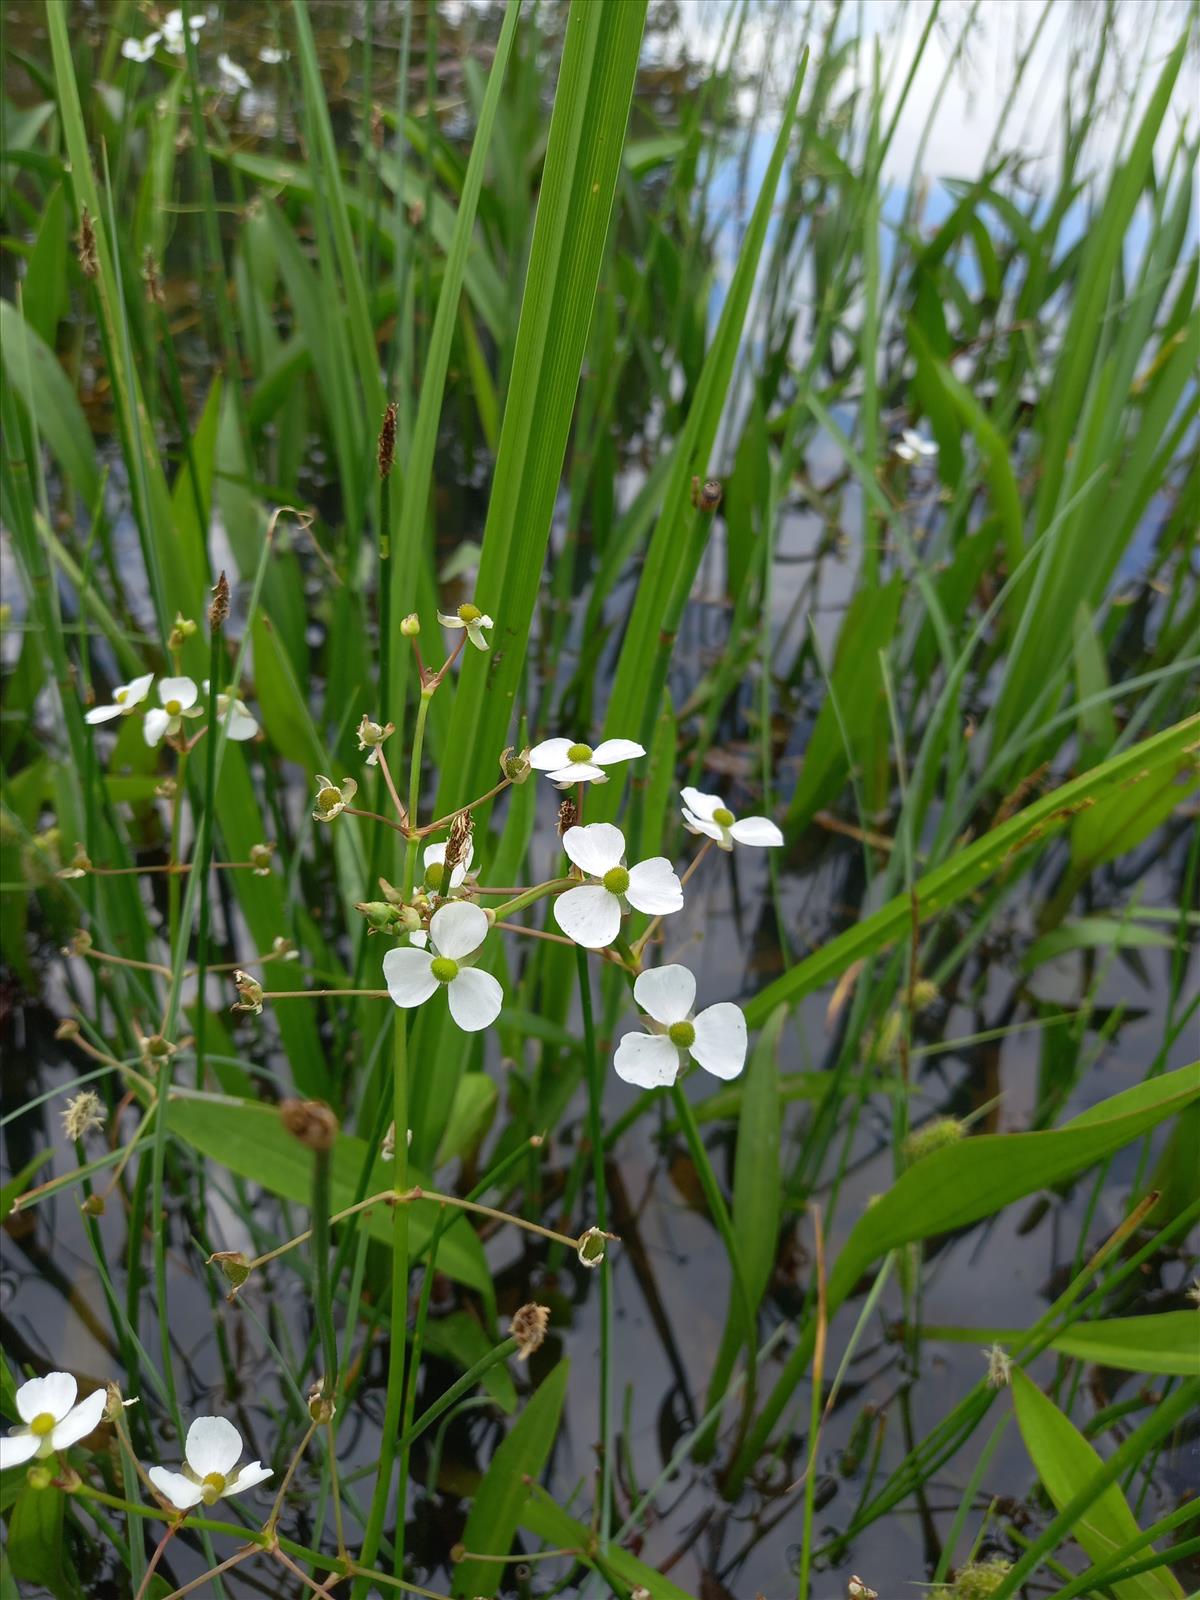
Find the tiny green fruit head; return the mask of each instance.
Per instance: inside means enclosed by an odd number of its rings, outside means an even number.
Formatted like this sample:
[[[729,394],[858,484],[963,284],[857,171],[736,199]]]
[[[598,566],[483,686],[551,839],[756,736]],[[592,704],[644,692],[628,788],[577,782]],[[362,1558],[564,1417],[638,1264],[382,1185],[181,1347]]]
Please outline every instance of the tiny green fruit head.
[[[432,960],[430,969],[433,977],[440,983],[447,984],[457,976],[459,969],[458,962],[448,957],[438,956]]]

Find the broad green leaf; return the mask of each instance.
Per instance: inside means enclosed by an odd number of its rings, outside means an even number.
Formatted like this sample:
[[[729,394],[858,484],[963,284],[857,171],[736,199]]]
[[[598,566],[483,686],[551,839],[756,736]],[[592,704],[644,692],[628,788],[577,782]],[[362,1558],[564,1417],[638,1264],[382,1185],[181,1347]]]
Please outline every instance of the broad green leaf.
[[[471,1506],[462,1537],[468,1551],[501,1556],[508,1555],[529,1490],[527,1481],[540,1478],[554,1441],[566,1392],[570,1364],[565,1359],[544,1379],[491,1460]],[[454,1567],[453,1594],[458,1597],[494,1596],[507,1570],[496,1562],[465,1561]]]
[[[53,352],[10,302],[0,299],[0,347],[4,352],[5,380],[13,385],[60,465],[86,504],[94,502],[97,482],[96,461],[91,434],[72,386]]]
[[[1136,793],[1154,794],[1165,773],[1173,773],[1200,733],[1200,716],[1192,716],[1114,757],[1046,795],[917,880],[914,891],[923,922],[964,897],[989,879],[1011,872],[1021,853],[1048,840],[1074,819],[1116,793],[1131,804]],[[760,1027],[777,1005],[791,1004],[842,973],[854,962],[909,935],[913,902],[903,893],[796,965],[756,996],[744,1007],[750,1028]]]
[[[1124,1371],[1191,1377],[1200,1375],[1200,1311],[1188,1309],[1154,1314],[1079,1322],[1053,1338],[1050,1349],[1092,1363]],[[928,1327],[923,1331],[927,1338],[984,1345],[989,1343],[1014,1344],[1027,1338],[1025,1330],[1012,1328]]]
[[[484,1073],[473,1072],[465,1074],[458,1082],[447,1122],[443,1131],[436,1162],[437,1166],[468,1156],[478,1147],[492,1123],[498,1100],[498,1091],[492,1079]]]
[[[284,1198],[309,1205],[312,1192],[312,1154],[284,1129],[277,1110],[251,1102],[232,1103],[213,1099],[178,1098],[169,1103],[168,1126],[175,1136],[210,1159]],[[494,1316],[494,1287],[480,1242],[465,1218],[448,1225],[438,1246],[438,1268],[479,1293]],[[367,1195],[391,1188],[392,1168],[376,1154],[369,1156],[366,1141],[343,1133],[338,1135],[332,1156],[331,1199],[335,1211],[353,1204],[364,1162],[371,1160],[372,1170]],[[415,1257],[426,1247],[439,1211],[435,1203],[416,1202],[409,1207],[409,1248]],[[361,1224],[373,1238],[390,1246],[393,1236],[391,1208],[383,1202],[365,1214]],[[409,1170],[410,1183],[423,1186],[420,1175]]]
[[[1025,1445],[1052,1502],[1060,1512],[1104,1466],[1100,1456],[1069,1420],[1020,1368],[1014,1368],[1012,1376],[1014,1408]],[[1094,1562],[1102,1562],[1141,1531],[1117,1483],[1109,1484],[1076,1521],[1072,1534]],[[1183,1589],[1165,1566],[1110,1585],[1118,1600],[1182,1600]]]
[[[14,1575],[25,1582],[46,1587],[57,1600],[74,1600],[80,1589],[69,1574],[63,1537],[65,1493],[57,1488],[36,1489],[27,1486],[17,1495],[8,1525],[7,1560]]]
[[[581,1523],[543,1494],[534,1491],[529,1494],[520,1512],[520,1525],[552,1548],[579,1549],[582,1558],[606,1576],[610,1573],[629,1589],[643,1588],[656,1600],[694,1600],[693,1596],[655,1569],[614,1543],[602,1558],[597,1554],[593,1530]]]
[[[903,1173],[853,1227],[837,1260],[828,1285],[830,1312],[840,1306],[862,1273],[874,1261],[896,1246],[965,1226],[995,1212],[1012,1201],[1070,1178],[1200,1098],[1200,1061],[1145,1082],[1108,1099],[1059,1128],[1034,1132],[969,1137],[957,1144],[934,1151]]]

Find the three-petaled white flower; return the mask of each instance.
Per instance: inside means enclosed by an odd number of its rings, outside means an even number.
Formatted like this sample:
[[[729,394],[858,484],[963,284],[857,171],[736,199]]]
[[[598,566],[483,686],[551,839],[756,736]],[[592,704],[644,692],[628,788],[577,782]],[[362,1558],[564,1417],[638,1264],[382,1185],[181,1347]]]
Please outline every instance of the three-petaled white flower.
[[[452,1018],[463,1031],[476,1032],[490,1025],[500,1012],[504,995],[500,983],[490,974],[465,964],[482,946],[490,925],[485,911],[470,902],[456,901],[440,906],[430,919],[428,947],[396,947],[387,952],[383,960],[384,975],[391,1000],[403,1009],[418,1006],[444,986]]]
[[[106,1407],[108,1393],[103,1389],[97,1390],[76,1405],[77,1383],[71,1374],[55,1371],[28,1381],[15,1391],[15,1405],[22,1424],[0,1440],[0,1470],[15,1467],[35,1457],[46,1457],[81,1440],[98,1426]]]
[[[160,41],[170,54],[181,55],[186,51],[182,10],[176,9],[168,13],[161,29],[150,33],[140,40],[132,37],[127,38],[122,42],[121,53],[124,58],[143,64],[150,60]],[[190,16],[189,26],[194,40],[208,19],[203,13],[196,12]]]
[[[153,56],[162,36],[160,31],[153,31],[141,39],[128,37],[122,42],[121,55],[126,59],[143,64],[149,61]]]
[[[747,1028],[741,1008],[730,1002],[719,1002],[693,1015],[697,982],[691,972],[680,965],[668,965],[640,973],[634,985],[635,1000],[656,1027],[652,1033],[628,1033],[622,1037],[614,1056],[615,1071],[625,1081],[646,1089],[672,1085],[689,1054],[708,1073],[725,1080],[737,1077],[743,1070],[747,1047]]]
[[[225,726],[227,737],[236,742],[242,742],[254,738],[258,732],[258,726],[240,697],[232,700],[227,693],[218,692],[216,700],[217,723]],[[202,686],[205,696],[209,694],[209,680],[205,679]]]
[[[455,863],[446,883],[444,865],[448,841],[427,846],[423,853],[424,887],[445,898],[452,896],[464,883],[474,859],[473,845],[468,842],[465,856]]]
[[[203,715],[203,708],[196,704],[200,692],[194,681],[185,677],[169,677],[160,679],[157,687],[161,705],[147,711],[143,725],[143,735],[147,745],[152,746],[161,742],[164,737],[174,737],[181,732],[184,719]]]
[[[922,434],[912,429],[904,429],[900,440],[893,445],[893,453],[898,459],[911,464],[924,459],[936,458],[938,454],[938,445],[934,441],[926,439]]]
[[[220,53],[216,59],[221,78],[221,87],[227,91],[250,90],[254,86],[248,73],[226,53]]]
[[[494,628],[494,620],[473,604],[467,603],[458,607],[456,614],[450,615],[437,612],[438,620],[444,627],[452,629],[466,629],[468,640],[477,648],[485,651],[490,648],[489,643],[485,636],[485,631]]]
[[[682,886],[667,857],[654,857],[628,868],[624,867],[625,840],[621,830],[609,823],[596,823],[568,828],[562,839],[563,847],[572,862],[597,881],[567,890],[553,902],[554,918],[564,933],[583,947],[598,949],[611,945],[619,933],[625,902],[636,909],[655,916],[674,913],[683,907]]]
[[[784,837],[776,824],[763,816],[752,816],[738,819],[719,796],[703,793],[689,786],[681,790],[684,823],[690,832],[712,838],[723,850],[732,851],[734,842],[750,846],[771,847],[784,845]]]
[[[563,790],[585,781],[601,783],[609,781],[604,768],[645,754],[644,748],[634,741],[623,739],[606,739],[594,748],[586,744],[565,738],[554,738],[541,742],[530,750],[528,758],[534,768],[545,773]]]
[[[135,678],[126,684],[117,685],[114,690],[112,703],[94,706],[85,713],[85,722],[93,725],[105,722],[119,716],[130,714],[145,698],[153,681],[153,672]]]
[[[158,1466],[149,1469],[148,1476],[155,1489],[179,1511],[187,1511],[200,1504],[211,1505],[221,1497],[243,1492],[270,1478],[273,1472],[256,1460],[239,1469],[236,1465],[243,1451],[243,1441],[236,1427],[225,1418],[202,1416],[194,1419],[186,1435],[183,1470],[180,1474]]]

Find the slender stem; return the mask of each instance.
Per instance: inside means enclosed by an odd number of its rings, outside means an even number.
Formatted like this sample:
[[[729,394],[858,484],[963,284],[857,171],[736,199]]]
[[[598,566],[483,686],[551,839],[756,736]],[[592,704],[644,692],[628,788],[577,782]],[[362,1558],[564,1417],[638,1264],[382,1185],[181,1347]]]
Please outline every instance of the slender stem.
[[[827,1325],[826,1283],[824,1239],[820,1209],[814,1204],[811,1208],[814,1229],[817,1300],[817,1322],[811,1378],[811,1398],[804,1494],[803,1529],[801,1543],[798,1600],[807,1600],[810,1581],[810,1568],[813,1546],[812,1530],[815,1507],[816,1465],[822,1422],[821,1416]]]
[[[457,814],[472,811],[492,799],[510,785],[512,780],[506,777],[481,796],[445,816],[414,830],[420,838],[449,825]]]
[[[640,964],[641,955],[645,946],[661,925],[663,920],[662,915],[653,919],[643,934],[632,947],[632,954],[636,966]],[[713,839],[707,839],[679,880],[681,888],[687,884],[714,843]]]
[[[210,1569],[197,1578],[170,1592],[164,1600],[180,1600],[184,1596],[197,1590],[215,1576],[229,1570],[260,1550],[258,1544],[252,1544],[236,1553],[215,1567]]]
[[[288,999],[306,999],[332,997],[388,999],[389,995],[388,990],[323,988],[319,989],[288,991],[264,991],[263,999],[274,1001]]]
[[[602,1110],[603,1088],[603,1069],[596,1043],[590,976],[585,949],[577,947],[577,968],[582,1014],[589,1101],[589,1125],[597,1226],[607,1233],[608,1216]],[[612,1333],[610,1264],[606,1253],[599,1266],[600,1288],[600,1337],[599,1418],[601,1491],[598,1512],[597,1537],[601,1553],[607,1550],[612,1521],[612,1482],[614,1467],[611,1408],[611,1385]]]
[[[342,809],[343,813],[382,823],[407,838],[409,837],[409,829],[378,812],[346,805]]]
[[[548,894],[555,893],[579,885],[579,880],[572,877],[563,877],[542,883],[521,892],[512,899],[493,909],[497,920],[506,919],[525,907]]]
[[[180,754],[177,766],[175,790],[172,805],[170,852],[170,861],[173,865],[179,862],[182,813],[182,803],[185,790],[188,755],[186,751]],[[173,874],[168,881],[168,919],[170,948],[174,956],[178,944],[180,899],[177,875]]]
[[[408,829],[410,820],[409,816],[399,796],[391,770],[384,751],[380,749],[378,765],[384,782],[403,828]]]
[[[165,863],[118,867],[90,865],[82,871],[82,876],[112,877],[117,876],[138,876],[160,874],[175,876],[183,876],[193,871],[193,862],[170,861]],[[209,871],[233,870],[260,870],[253,861],[229,862],[216,861],[209,863]]]
[[[387,724],[390,715],[392,638],[391,605],[391,524],[390,462],[381,471],[379,490],[378,559],[379,686],[381,722]],[[393,408],[388,414],[392,421],[393,436],[395,412]],[[381,755],[380,765],[386,767]]]
[[[177,1530],[177,1524],[172,1523],[167,1526],[160,1541],[156,1547],[144,1573],[136,1595],[135,1600],[143,1600],[149,1590],[154,1573],[167,1545]]]
[[[419,835],[417,820],[420,795],[421,764],[425,727],[432,695],[436,686],[426,684],[422,686],[415,722],[410,767],[408,805],[409,827],[412,831],[409,836],[405,854],[403,898],[407,899],[412,892]]]
[[[205,1054],[208,1015],[205,1000],[205,977],[208,959],[211,907],[210,885],[208,869],[212,856],[215,815],[216,762],[218,739],[210,737],[205,749],[204,809],[193,860],[199,877],[199,903],[196,970],[197,984],[195,1044],[196,1060],[196,1087],[204,1088]],[[221,660],[221,625],[219,621],[210,630],[210,659],[208,727],[216,729]],[[227,595],[223,576],[220,586]]]
[[[330,1279],[330,1238],[331,1150],[314,1150],[312,1201],[312,1241],[314,1262],[316,1314],[321,1341],[324,1369],[321,1382],[322,1398],[332,1403],[337,1390],[338,1376],[338,1352],[333,1320],[333,1295]]]
[[[287,1489],[318,1425],[314,1420],[308,1428],[290,1463],[280,1484],[263,1530],[268,1538],[272,1538],[283,1504]]]
[[[510,1337],[491,1350],[457,1380],[405,1430],[398,1443],[400,1449],[405,1450],[461,1397],[472,1389],[490,1369],[508,1359],[518,1348],[517,1339]]]
[[[329,1456],[331,1489],[338,1554],[340,1558],[346,1559],[348,1555],[345,1540],[336,1450],[336,1431],[332,1419],[326,1424],[327,1446]]]

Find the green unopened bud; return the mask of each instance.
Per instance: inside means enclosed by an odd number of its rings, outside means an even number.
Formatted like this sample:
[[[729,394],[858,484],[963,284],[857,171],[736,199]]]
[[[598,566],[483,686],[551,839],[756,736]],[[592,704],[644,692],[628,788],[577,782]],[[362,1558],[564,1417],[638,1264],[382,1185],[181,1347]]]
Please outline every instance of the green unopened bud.
[[[420,617],[414,612],[403,618],[400,624],[400,631],[403,637],[417,637],[421,631]]]
[[[401,909],[385,901],[357,902],[355,907],[366,919],[369,933],[388,933],[397,931],[400,925]]]
[[[104,1196],[97,1192],[93,1192],[85,1198],[80,1207],[81,1213],[90,1218],[97,1218],[105,1214],[106,1206]]]
[[[255,876],[269,876],[271,868],[271,862],[275,847],[273,843],[256,843],[250,847],[249,857]]]
[[[329,1423],[333,1418],[336,1412],[336,1407],[332,1398],[326,1396],[321,1385],[316,1383],[310,1391],[307,1397],[308,1408],[310,1417],[315,1424],[322,1425]]]
[[[143,1053],[148,1057],[161,1060],[174,1052],[174,1046],[161,1035],[155,1034],[145,1038],[142,1043]]]
[[[913,985],[912,994],[912,1003],[914,1011],[918,1013],[922,1012],[937,1002],[940,996],[940,992],[937,985],[930,980],[924,979],[918,981]]]
[[[26,1474],[26,1482],[29,1488],[39,1491],[49,1488],[54,1478],[54,1472],[51,1467],[39,1462],[29,1468]]]
[[[959,1142],[966,1134],[965,1124],[955,1118],[941,1117],[933,1119],[910,1133],[904,1141],[904,1152],[910,1163],[914,1164],[938,1150]]]

